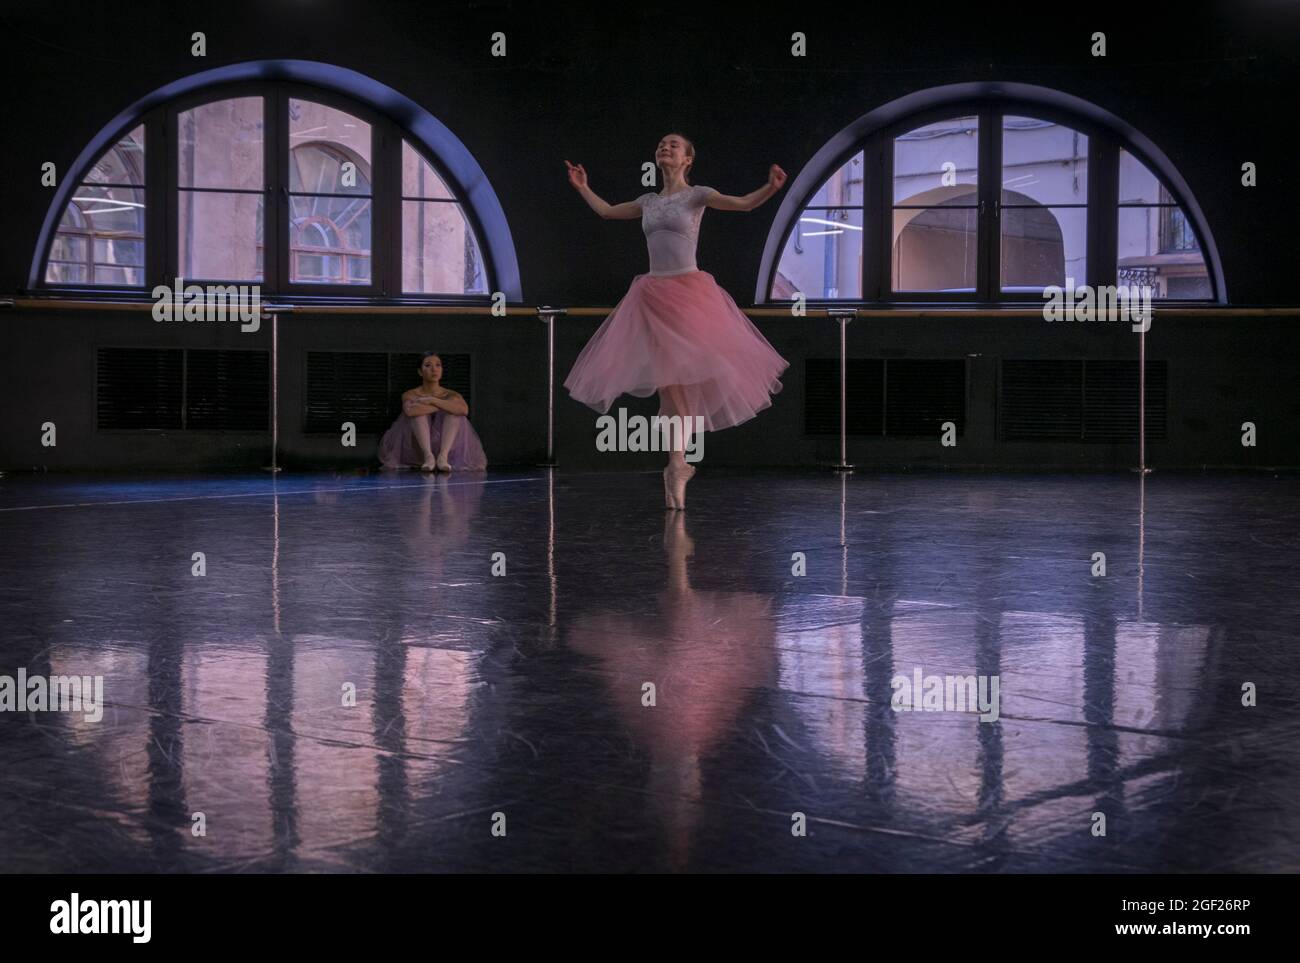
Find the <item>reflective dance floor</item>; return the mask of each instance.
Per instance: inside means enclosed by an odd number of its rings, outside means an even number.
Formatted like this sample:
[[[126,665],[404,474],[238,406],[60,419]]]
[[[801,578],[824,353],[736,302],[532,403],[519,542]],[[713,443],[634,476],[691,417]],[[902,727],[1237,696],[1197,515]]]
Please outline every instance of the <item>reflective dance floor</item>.
[[[658,473],[494,472],[486,476],[394,474],[112,477],[10,475],[0,481],[0,673],[19,700],[18,676],[101,678],[102,704],[79,711],[0,711],[0,871],[740,871],[993,872],[1294,871],[1300,868],[1299,478],[1267,475],[1059,475],[743,473],[704,468],[691,484],[686,513],[665,512]],[[996,714],[956,703],[968,678],[996,700]],[[922,682],[913,711],[900,711],[905,682]]]

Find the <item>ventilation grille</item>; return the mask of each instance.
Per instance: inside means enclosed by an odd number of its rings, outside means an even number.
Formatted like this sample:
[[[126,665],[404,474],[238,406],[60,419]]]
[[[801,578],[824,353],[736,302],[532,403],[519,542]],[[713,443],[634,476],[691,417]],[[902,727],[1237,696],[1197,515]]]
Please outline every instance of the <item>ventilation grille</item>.
[[[184,349],[100,348],[97,353],[97,377],[96,400],[98,428],[109,430],[180,430],[183,426],[183,375]]]
[[[190,349],[106,348],[97,350],[96,381],[96,424],[100,430],[194,430],[267,431],[269,427],[269,354],[265,351],[239,351]]]
[[[400,413],[402,392],[419,384],[418,370],[423,353],[337,352],[308,351],[307,356],[307,379],[305,397],[304,431],[337,433],[344,422],[353,422],[360,434],[377,434],[385,430]],[[470,388],[470,356],[466,354],[440,354],[444,365],[443,385],[459,392],[472,407]]]
[[[1073,360],[1003,360],[1001,366],[999,417],[1002,441],[1136,442],[1138,438],[1138,362],[1134,360]],[[1167,361],[1148,361],[1146,368],[1146,431],[1149,441],[1166,439],[1167,386]]]
[[[954,423],[958,437],[964,433],[966,392],[966,363],[964,359],[891,359],[886,362],[886,408],[885,435],[898,437],[939,436],[946,421]]]
[[[966,362],[962,359],[846,359],[846,431],[847,435],[903,437],[939,435],[944,422],[954,422],[959,435],[965,430]],[[806,435],[834,435],[839,433],[839,359],[810,358],[805,360],[804,401]]]
[[[1017,360],[1002,360],[1000,419],[1002,440],[1079,441],[1083,436],[1083,370],[1081,361]]]
[[[884,362],[879,359],[853,359],[846,359],[846,432],[852,435],[881,435],[883,428],[883,380]],[[804,394],[805,434],[838,434],[840,429],[839,359],[807,358],[805,362]]]
[[[188,350],[186,369],[186,428],[198,430],[269,431],[269,353],[263,351],[208,350]]]

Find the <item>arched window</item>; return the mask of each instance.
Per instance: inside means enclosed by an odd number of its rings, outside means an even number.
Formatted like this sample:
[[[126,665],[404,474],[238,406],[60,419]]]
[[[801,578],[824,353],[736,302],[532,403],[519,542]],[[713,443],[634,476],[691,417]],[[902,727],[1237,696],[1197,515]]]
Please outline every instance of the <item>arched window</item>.
[[[83,175],[73,168],[77,189],[61,191],[47,220],[33,268],[34,286],[86,295],[128,296],[173,282],[258,284],[264,299],[480,300],[498,289],[510,300],[521,299],[516,261],[501,208],[476,163],[453,136],[412,102],[364,77],[324,65],[285,60],[220,68],[154,93],[105,129],[109,136]],[[127,117],[130,133],[112,138]]]
[[[794,180],[765,249],[756,301],[863,302],[997,303],[1041,300],[1048,286],[1148,285],[1155,299],[1224,301],[1222,275],[1211,239],[1192,197],[1161,153],[1115,119],[1077,99],[1025,85],[968,84],[919,93],[873,112],[837,135]]]
[[[77,187],[60,218],[47,261],[45,279],[54,284],[142,285],[144,281],[145,195],[144,126],[138,126],[114,144],[97,162]]]

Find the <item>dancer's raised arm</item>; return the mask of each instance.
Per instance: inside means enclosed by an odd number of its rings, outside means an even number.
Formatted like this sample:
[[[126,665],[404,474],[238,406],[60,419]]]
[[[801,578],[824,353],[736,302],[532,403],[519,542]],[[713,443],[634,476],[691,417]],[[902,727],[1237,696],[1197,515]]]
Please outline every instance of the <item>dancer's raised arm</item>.
[[[582,165],[574,165],[565,160],[571,185],[577,190],[592,209],[604,219],[637,219],[641,217],[641,206],[637,201],[631,201],[611,205],[594,193],[588,186],[586,172]]]
[[[716,210],[731,211],[752,211],[780,190],[788,175],[776,164],[770,166],[768,182],[748,195],[736,196],[714,193],[707,198],[705,205]]]

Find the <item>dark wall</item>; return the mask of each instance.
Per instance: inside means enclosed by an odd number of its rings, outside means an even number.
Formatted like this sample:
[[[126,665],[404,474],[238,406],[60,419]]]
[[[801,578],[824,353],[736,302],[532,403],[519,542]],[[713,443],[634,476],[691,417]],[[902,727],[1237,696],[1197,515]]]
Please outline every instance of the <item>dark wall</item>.
[[[42,311],[6,315],[8,374],[0,388],[6,426],[0,464],[13,469],[255,468],[269,463],[269,434],[231,432],[108,432],[95,430],[95,356],[99,346],[270,349],[269,325],[256,334],[241,334],[234,325],[156,324],[147,312]],[[872,467],[1128,469],[1137,465],[1137,443],[1006,441],[999,436],[999,381],[1003,359],[1136,360],[1137,338],[1126,328],[1014,318],[973,318],[956,321],[871,318],[849,323],[847,345],[850,358],[965,359],[965,396],[951,418],[965,422],[955,448],[940,445],[938,431],[922,437],[849,437],[848,461]],[[365,351],[409,352],[433,341],[445,352],[472,356],[472,419],[495,466],[536,464],[546,453],[546,342],[544,325],[532,318],[385,316],[379,318],[296,315],[280,321],[280,461],[289,468],[358,467],[374,464],[377,435],[361,435],[355,448],[343,448],[338,434],[304,433],[303,371],[305,351]],[[1228,317],[1156,319],[1147,337],[1147,361],[1164,363],[1167,371],[1165,431],[1147,442],[1147,465],[1164,468],[1300,468],[1295,425],[1300,422],[1294,318]],[[786,466],[832,464],[839,459],[837,434],[806,435],[805,359],[838,359],[839,325],[826,319],[760,318],[759,328],[791,365],[771,408],[743,426],[706,435],[705,458],[711,464]],[[566,469],[646,468],[662,461],[662,455],[598,453],[594,412],[566,397],[559,384],[600,319],[574,318],[557,320],[556,457]],[[629,413],[654,414],[654,400],[623,398]],[[41,446],[41,424],[56,423],[58,446]],[[1241,426],[1246,420],[1256,425],[1257,445],[1243,448]]]
[[[597,193],[617,201],[641,194],[640,167],[663,132],[681,128],[699,149],[693,180],[739,194],[757,187],[774,161],[794,176],[829,136],[874,107],[918,89],[970,80],[1003,79],[1055,88],[1093,102],[1145,132],[1183,172],[1220,246],[1230,300],[1237,305],[1294,304],[1295,228],[1300,186],[1291,170],[1300,10],[1282,2],[977,6],[809,4],[742,7],[701,5],[329,2],[325,0],[263,0],[257,3],[6,4],[3,9],[6,81],[0,91],[7,131],[0,188],[6,240],[0,250],[0,298],[22,288],[51,192],[39,186],[40,164],[51,159],[64,172],[93,134],[130,102],[179,77],[226,63],[284,57],[330,62],[359,71],[413,98],[457,133],[489,176],[511,224],[528,304],[612,305],[647,263],[637,223],[600,221],[566,184],[563,159],[585,163]],[[199,434],[144,437],[97,434],[93,418],[94,344],[252,346],[265,336],[154,325],[147,314],[0,311],[0,466],[207,466],[261,463],[267,438]],[[1299,464],[1294,383],[1295,319],[1233,318],[1156,322],[1148,353],[1170,360],[1169,436],[1151,460],[1171,464]],[[476,420],[495,463],[536,459],[545,443],[545,329],[532,319],[343,316],[286,320],[282,343],[282,448],[289,463],[348,462],[328,440],[298,435],[301,353],[308,348],[463,351],[474,355]],[[1121,466],[1131,462],[1131,446],[1001,445],[994,440],[996,357],[1133,357],[1134,339],[1013,319],[898,321],[851,325],[850,353],[970,358],[968,427],[957,450],[943,453],[929,441],[860,440],[855,459],[867,463]],[[836,441],[802,436],[802,358],[835,356],[837,333],[831,322],[775,318],[759,325],[794,366],[775,407],[753,423],[709,438],[709,457],[767,465],[835,457]],[[778,204],[774,200],[750,215],[708,213],[698,260],[743,305],[749,303],[760,254]],[[592,463],[593,414],[561,393],[556,400],[558,447],[569,463]],[[571,320],[559,329],[557,385],[596,321]],[[1272,425],[1260,438],[1279,448],[1244,452],[1231,431],[1242,419]],[[40,448],[38,426],[47,419],[59,423],[59,450]],[[1239,168],[1247,159],[1259,165],[1259,187],[1242,188]],[[207,33],[208,58],[191,58],[189,36],[196,29]],[[807,33],[811,56],[789,57],[790,33]],[[509,57],[489,57],[490,34],[507,33]],[[1090,35],[1107,34],[1109,56],[1090,57]]]

